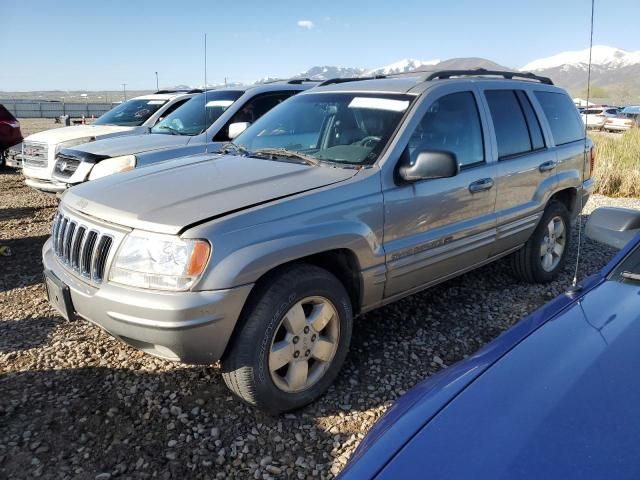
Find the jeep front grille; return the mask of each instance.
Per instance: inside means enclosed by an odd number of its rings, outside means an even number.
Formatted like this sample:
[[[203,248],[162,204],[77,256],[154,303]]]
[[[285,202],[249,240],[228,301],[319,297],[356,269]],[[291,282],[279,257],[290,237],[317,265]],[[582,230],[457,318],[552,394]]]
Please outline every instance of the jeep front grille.
[[[54,171],[57,177],[64,178],[68,178],[72,176],[75,172],[80,164],[81,160],[77,158],[70,156],[62,154],[58,154],[56,157],[56,162],[54,167]]]
[[[25,141],[23,144],[23,165],[27,167],[46,168],[48,164],[48,145],[39,143]]]
[[[105,271],[110,252],[114,242],[114,238],[111,234],[103,232],[99,229],[58,212],[53,220],[52,233],[53,250],[56,256],[65,266],[93,283],[98,284],[104,280]]]

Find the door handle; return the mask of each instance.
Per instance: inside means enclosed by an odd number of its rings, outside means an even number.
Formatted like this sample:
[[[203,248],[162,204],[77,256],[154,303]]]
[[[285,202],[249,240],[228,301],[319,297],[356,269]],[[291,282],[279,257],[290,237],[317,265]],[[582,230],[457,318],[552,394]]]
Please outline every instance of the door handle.
[[[540,164],[538,168],[540,172],[545,172],[553,170],[557,166],[557,162],[552,160],[553,161],[548,161],[541,164]]]
[[[471,193],[476,193],[487,190],[491,189],[494,185],[494,180],[491,178],[485,178],[471,183],[468,188]]]

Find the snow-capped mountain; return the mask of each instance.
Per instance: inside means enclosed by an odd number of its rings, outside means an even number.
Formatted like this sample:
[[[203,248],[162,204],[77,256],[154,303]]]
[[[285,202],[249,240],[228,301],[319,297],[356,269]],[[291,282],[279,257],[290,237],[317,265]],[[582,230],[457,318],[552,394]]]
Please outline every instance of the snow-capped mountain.
[[[353,77],[400,73],[406,73],[418,70],[472,69],[476,68],[499,69],[505,70],[509,68],[497,64],[489,60],[481,58],[469,57],[471,58],[456,58],[443,61],[437,60],[427,60],[405,59],[385,66],[373,68],[344,67],[330,66],[315,66],[306,71],[295,76],[298,78],[325,79],[347,77]]]
[[[364,75],[367,70],[363,68],[332,66],[315,66],[295,76],[299,78],[323,79],[349,77],[356,77]]]
[[[404,59],[386,66],[372,69],[366,71],[366,75],[385,75],[415,71],[425,66],[434,66],[441,62],[439,59],[435,60],[429,60],[425,61],[413,59]]]
[[[594,45],[592,55],[591,84],[591,94],[602,103],[637,103],[640,98],[640,51],[632,52],[608,46]],[[520,70],[529,71],[551,78],[555,84],[564,88],[574,95],[583,97],[586,93],[588,64],[589,60],[589,49],[562,52],[550,57],[535,60],[523,66]]]
[[[589,56],[589,49],[562,52],[552,56],[532,61],[522,67],[520,71],[538,71],[561,67],[574,67],[584,69],[588,68]],[[630,66],[640,64],[640,51],[630,52],[616,48],[602,45],[594,45],[592,53],[592,65],[609,69],[621,68]]]

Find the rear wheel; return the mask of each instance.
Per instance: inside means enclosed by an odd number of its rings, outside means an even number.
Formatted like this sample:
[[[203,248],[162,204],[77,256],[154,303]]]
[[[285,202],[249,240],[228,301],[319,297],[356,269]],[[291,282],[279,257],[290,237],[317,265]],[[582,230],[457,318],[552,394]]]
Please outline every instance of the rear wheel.
[[[564,266],[570,243],[570,228],[569,213],[565,205],[554,200],[547,206],[541,220],[530,238],[524,246],[512,256],[512,265],[515,275],[521,279],[533,283],[544,283],[549,282],[556,278]]]
[[[222,360],[223,377],[228,387],[244,401],[272,413],[279,413],[302,407],[319,397],[330,385],[337,375],[346,356],[350,341],[352,325],[352,308],[348,294],[338,278],[323,269],[310,265],[297,265],[287,268],[269,279],[262,289],[256,293],[241,323],[232,345]]]

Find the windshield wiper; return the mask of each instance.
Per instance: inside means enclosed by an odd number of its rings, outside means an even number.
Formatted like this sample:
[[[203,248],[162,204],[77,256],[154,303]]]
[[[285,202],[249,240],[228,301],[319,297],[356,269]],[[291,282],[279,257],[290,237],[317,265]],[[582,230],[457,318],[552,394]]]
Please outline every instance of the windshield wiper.
[[[252,154],[263,155],[268,155],[273,157],[277,157],[300,160],[307,164],[313,166],[317,166],[321,164],[320,160],[308,155],[293,151],[282,148],[266,148],[264,149],[259,149],[252,152]]]
[[[243,155],[247,155],[250,153],[247,149],[240,145],[236,144],[232,142],[230,142],[223,145],[220,150],[219,153],[227,154],[233,151],[237,154]]]
[[[640,281],[640,274],[627,271],[624,271],[619,275],[623,278],[629,280],[636,281]]]
[[[182,135],[182,132],[174,128],[167,125],[161,125],[156,128],[161,129],[165,129],[170,131],[172,135]]]

